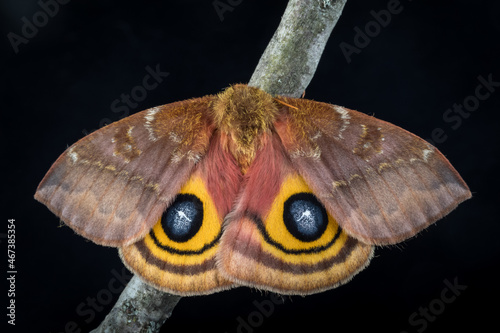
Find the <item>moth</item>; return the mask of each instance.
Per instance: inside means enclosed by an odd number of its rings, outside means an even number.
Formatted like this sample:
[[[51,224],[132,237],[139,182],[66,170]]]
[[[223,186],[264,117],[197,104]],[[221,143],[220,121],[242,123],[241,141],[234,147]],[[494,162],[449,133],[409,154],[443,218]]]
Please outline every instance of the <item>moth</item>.
[[[39,185],[35,196],[77,233],[101,245],[118,247],[121,259],[129,269],[157,288],[177,295],[200,295],[240,286],[248,286],[285,294],[310,294],[333,288],[348,281],[368,265],[376,245],[394,244],[409,238],[450,212],[461,202],[471,197],[468,187],[446,158],[434,147],[422,139],[392,124],[343,107],[310,100],[271,95],[257,88],[237,83],[218,94],[172,103],[143,111],[111,124],[83,138],[71,146],[57,159]]]

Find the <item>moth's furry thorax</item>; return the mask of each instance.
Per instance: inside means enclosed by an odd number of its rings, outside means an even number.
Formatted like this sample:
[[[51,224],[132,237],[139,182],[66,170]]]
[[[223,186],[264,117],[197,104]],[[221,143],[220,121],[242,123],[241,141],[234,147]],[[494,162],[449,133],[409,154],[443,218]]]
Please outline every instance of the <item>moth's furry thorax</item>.
[[[242,84],[237,84],[229,87],[217,96],[213,106],[215,125],[227,138],[226,146],[238,162],[244,172],[252,162],[256,153],[262,145],[267,136],[262,135],[270,130],[278,112],[277,107],[272,96],[260,89]]]

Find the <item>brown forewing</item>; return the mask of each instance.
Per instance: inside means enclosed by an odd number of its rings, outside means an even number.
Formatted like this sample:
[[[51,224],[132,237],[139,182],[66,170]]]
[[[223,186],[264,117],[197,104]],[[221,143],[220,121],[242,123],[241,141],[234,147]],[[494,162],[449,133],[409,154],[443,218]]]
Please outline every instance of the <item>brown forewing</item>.
[[[157,221],[167,205],[175,196],[182,185],[188,178],[196,162],[204,155],[213,130],[213,126],[208,116],[213,96],[178,102],[146,110],[111,124],[85,137],[67,149],[52,166],[38,187],[35,197],[78,233],[99,244],[111,246],[121,246],[129,244],[143,237]]]
[[[317,196],[345,231],[367,244],[393,244],[410,237],[450,212],[461,202],[471,197],[469,189],[458,173],[443,155],[434,147],[422,139],[394,125],[359,112],[328,104],[308,100],[279,97],[279,99],[293,107],[281,106],[282,113],[275,125],[278,133],[290,156],[292,163],[303,176]]]

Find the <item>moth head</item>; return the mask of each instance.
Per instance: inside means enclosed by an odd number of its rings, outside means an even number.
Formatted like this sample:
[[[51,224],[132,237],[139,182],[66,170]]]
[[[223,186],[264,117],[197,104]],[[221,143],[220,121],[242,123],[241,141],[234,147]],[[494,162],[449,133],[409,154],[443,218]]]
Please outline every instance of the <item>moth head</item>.
[[[216,97],[213,107],[214,120],[217,127],[222,133],[230,138],[227,148],[238,162],[243,172],[247,170],[259,149],[262,147],[262,134],[271,132],[270,131],[278,111],[272,96],[265,92],[257,88],[241,84],[237,84],[229,87]]]

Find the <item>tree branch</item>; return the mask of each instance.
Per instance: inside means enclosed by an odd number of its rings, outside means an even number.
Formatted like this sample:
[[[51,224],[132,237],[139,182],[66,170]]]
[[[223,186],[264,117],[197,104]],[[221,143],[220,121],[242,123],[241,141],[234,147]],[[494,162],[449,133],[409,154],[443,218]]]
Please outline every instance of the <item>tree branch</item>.
[[[258,87],[273,95],[283,95],[295,97],[299,97],[307,87],[315,72],[324,48],[332,30],[339,18],[347,0],[290,0],[278,28],[263,54],[250,80],[249,85]],[[169,318],[174,308],[181,297],[159,291],[142,281],[138,276],[134,276],[123,291],[116,304],[99,327],[91,332],[98,333],[158,332],[165,320]]]
[[[134,275],[121,294],[117,302],[109,313],[99,327],[90,333],[125,333],[146,332],[151,333],[158,332],[165,321],[170,317],[173,310],[182,296],[173,295],[160,291],[142,281],[137,275]]]
[[[290,0],[278,28],[263,54],[256,69],[251,78],[249,85],[258,87],[273,95],[279,94],[294,97],[299,97],[309,84],[315,72],[327,41],[343,10],[346,0]]]

